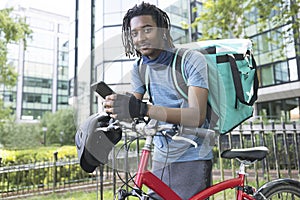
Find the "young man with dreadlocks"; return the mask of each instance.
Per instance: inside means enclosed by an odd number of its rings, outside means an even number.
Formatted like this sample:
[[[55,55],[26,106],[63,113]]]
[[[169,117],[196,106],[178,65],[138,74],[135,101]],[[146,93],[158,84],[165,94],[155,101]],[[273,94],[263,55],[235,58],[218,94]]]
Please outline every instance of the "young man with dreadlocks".
[[[161,123],[170,123],[178,126],[199,127],[208,128],[208,121],[206,115],[208,92],[208,87],[206,65],[205,58],[198,52],[191,51],[186,55],[185,62],[185,70],[184,74],[187,79],[188,93],[188,102],[180,96],[174,86],[171,73],[171,64],[174,56],[175,48],[170,33],[170,21],[168,15],[163,11],[153,5],[144,2],[135,6],[127,12],[123,19],[122,37],[126,55],[138,56],[140,58],[135,62],[131,75],[132,79],[133,95],[128,95],[116,94],[107,96],[103,104],[106,112],[110,113],[118,119],[122,120],[130,118],[142,118],[146,116],[152,119],[156,119]],[[174,141],[159,135],[154,137],[154,146],[152,170],[155,175],[160,178],[176,192],[183,199],[187,199],[201,190],[209,186],[211,181],[212,159],[212,152],[210,148],[204,147],[203,143],[204,139],[199,137],[183,134],[186,137],[193,140],[198,144],[197,148],[185,141]],[[148,68],[149,74],[150,85],[149,89],[151,94],[152,104],[141,102],[146,91],[144,82],[141,77],[139,63]],[[159,199],[154,193],[151,196]]]

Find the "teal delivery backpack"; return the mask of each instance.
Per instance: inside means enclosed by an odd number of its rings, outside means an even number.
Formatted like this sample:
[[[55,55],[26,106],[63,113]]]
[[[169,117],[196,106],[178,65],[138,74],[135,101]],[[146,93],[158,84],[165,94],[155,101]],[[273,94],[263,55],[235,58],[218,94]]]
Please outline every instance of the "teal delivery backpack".
[[[220,40],[210,40],[184,44],[177,47],[172,64],[172,75],[175,87],[180,95],[187,99],[187,93],[186,78],[184,75],[184,64],[186,55],[189,51],[194,50],[201,52],[205,57],[207,62],[209,91],[208,102],[208,111],[210,123],[210,128],[213,129],[220,134],[225,134],[231,131],[253,115],[253,105],[257,98],[258,84],[257,69],[252,50],[252,42],[248,39],[224,39]],[[146,81],[145,84],[146,88],[149,83],[147,83],[147,70],[140,68],[141,77],[143,73]],[[145,68],[142,64],[139,66]]]

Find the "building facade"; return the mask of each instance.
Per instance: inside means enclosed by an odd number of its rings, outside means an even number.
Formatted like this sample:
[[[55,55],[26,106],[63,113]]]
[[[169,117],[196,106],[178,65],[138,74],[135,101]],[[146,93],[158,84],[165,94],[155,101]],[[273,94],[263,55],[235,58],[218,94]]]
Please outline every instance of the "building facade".
[[[72,53],[69,58],[74,57],[74,64],[75,68],[74,77],[71,81],[72,85],[71,94],[74,94],[72,100],[78,111],[78,116],[83,119],[98,110],[97,105],[97,99],[94,92],[90,90],[90,85],[98,81],[104,81],[109,84],[117,92],[130,91],[130,70],[135,58],[129,58],[124,55],[121,36],[122,19],[128,9],[142,2],[138,0],[119,0],[107,1],[93,0],[86,2],[76,0],[76,14],[72,21],[74,33],[74,39],[71,39],[70,45]],[[300,80],[299,57],[296,52],[297,41],[292,41],[284,50],[284,56],[278,57],[282,44],[288,41],[283,41],[277,44],[265,43],[266,36],[272,36],[279,32],[290,31],[286,34],[293,33],[289,28],[291,24],[275,29],[269,25],[263,33],[257,33],[257,23],[248,27],[248,32],[250,37],[256,45],[254,51],[256,60],[259,67],[258,74],[260,82],[259,97],[255,107],[255,118],[279,121],[287,121],[294,120],[299,121],[300,117]],[[182,22],[191,23],[194,18],[195,12],[191,11],[196,6],[201,13],[202,5],[202,1],[180,0],[169,1],[159,0],[151,0],[146,2],[148,2],[156,5],[167,12],[170,17],[172,28],[171,34],[176,44],[185,43],[194,41],[201,37],[201,23],[196,33],[189,29],[182,29]],[[254,8],[253,13],[249,13],[250,16],[256,16]]]
[[[0,92],[4,98],[5,106],[11,106],[16,116],[17,120],[39,120],[46,111],[54,112],[59,109],[64,109],[69,106],[68,102],[69,60],[68,56],[69,46],[69,17],[64,16],[28,7],[23,7],[19,5],[14,8],[13,14],[26,18],[26,23],[28,23],[33,32],[32,38],[27,40],[27,46],[24,50],[24,44],[20,43],[14,44],[9,44],[8,61],[15,66],[18,73],[18,79],[16,87],[12,88],[8,88],[3,85],[0,88]]]

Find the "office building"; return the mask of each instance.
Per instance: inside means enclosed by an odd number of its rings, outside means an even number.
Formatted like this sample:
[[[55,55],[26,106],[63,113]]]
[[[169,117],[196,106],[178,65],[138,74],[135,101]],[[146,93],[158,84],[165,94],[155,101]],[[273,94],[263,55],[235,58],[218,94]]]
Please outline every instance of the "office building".
[[[46,111],[54,112],[60,109],[64,109],[69,106],[68,101],[69,61],[68,55],[69,47],[69,17],[29,7],[24,7],[21,5],[14,5],[14,9],[13,14],[26,18],[26,23],[28,23],[33,32],[32,39],[28,39],[26,50],[24,50],[24,43],[9,44],[8,61],[15,66],[18,73],[18,79],[16,87],[8,88],[2,84],[0,91],[4,98],[5,106],[11,106],[16,116],[17,120],[39,120]]]

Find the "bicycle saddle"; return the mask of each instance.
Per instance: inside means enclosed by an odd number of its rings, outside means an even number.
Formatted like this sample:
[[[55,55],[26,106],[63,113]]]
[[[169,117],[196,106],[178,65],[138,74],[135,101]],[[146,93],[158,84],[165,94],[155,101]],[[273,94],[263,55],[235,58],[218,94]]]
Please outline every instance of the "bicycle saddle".
[[[238,149],[229,149],[222,152],[221,155],[222,158],[229,158],[227,159],[237,158],[240,160],[244,160],[248,161],[253,162],[257,160],[261,160],[266,157],[266,156],[268,152],[269,151],[267,147],[261,146],[257,147],[248,148]]]

